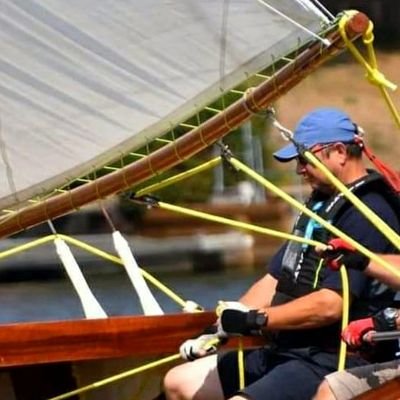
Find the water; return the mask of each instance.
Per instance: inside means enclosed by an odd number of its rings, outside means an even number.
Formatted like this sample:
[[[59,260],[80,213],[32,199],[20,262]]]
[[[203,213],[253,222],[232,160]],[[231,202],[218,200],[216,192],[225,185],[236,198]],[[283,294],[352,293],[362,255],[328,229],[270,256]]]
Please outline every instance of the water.
[[[66,279],[56,279],[58,280],[14,282],[0,284],[0,323],[31,321],[41,321],[74,319],[83,317],[79,300],[70,282]],[[156,277],[174,292],[185,300],[193,300],[207,309],[214,309],[218,300],[235,300],[249,288],[251,284],[264,274],[263,269],[244,273],[239,271],[223,272],[210,272],[198,274],[191,273],[177,274],[164,274]],[[138,300],[133,288],[125,274],[119,273],[93,275],[86,278],[94,294],[106,312],[110,316],[140,314],[142,313]],[[152,288],[152,291],[165,312],[180,312],[180,306],[158,290]]]

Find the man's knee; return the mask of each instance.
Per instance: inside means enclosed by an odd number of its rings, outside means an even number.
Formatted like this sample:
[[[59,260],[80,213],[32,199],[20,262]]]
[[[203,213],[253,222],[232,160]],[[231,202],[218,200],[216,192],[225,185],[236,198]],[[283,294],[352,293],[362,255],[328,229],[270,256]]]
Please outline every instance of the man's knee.
[[[184,377],[182,371],[182,366],[177,366],[168,371],[164,378],[163,383],[164,391],[168,400],[173,400],[184,399],[183,394],[184,396],[183,389],[184,383],[183,379]]]
[[[313,400],[334,400],[336,399],[327,381],[325,380],[323,380],[321,384],[320,384],[316,394]]]
[[[186,363],[175,367],[168,371],[164,378],[164,390],[168,400],[187,400],[194,399],[198,400],[219,399],[224,398],[216,367],[217,359],[215,355],[202,358],[193,362]]]

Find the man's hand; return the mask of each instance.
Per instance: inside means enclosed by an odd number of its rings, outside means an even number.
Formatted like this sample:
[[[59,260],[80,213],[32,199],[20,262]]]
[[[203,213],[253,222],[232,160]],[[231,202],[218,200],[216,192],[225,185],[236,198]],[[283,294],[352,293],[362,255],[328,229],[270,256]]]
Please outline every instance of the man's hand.
[[[339,270],[341,265],[344,264],[346,267],[362,271],[369,265],[370,259],[366,256],[359,252],[352,246],[343,240],[339,238],[334,238],[329,241],[325,250],[317,250],[322,258],[324,258],[328,267],[333,270]]]
[[[205,334],[201,335],[197,338],[187,340],[180,346],[179,351],[182,358],[187,361],[192,361],[199,358],[212,354],[216,353],[219,345],[221,343],[221,339],[219,338],[217,333],[212,334]]]
[[[219,346],[227,343],[228,337],[225,332],[219,332],[219,328],[217,324],[212,325],[207,327],[203,330],[199,336],[187,340],[180,346],[179,351],[181,356],[184,360],[191,361],[217,352]]]
[[[372,317],[362,319],[350,322],[350,323],[345,329],[342,333],[342,339],[350,346],[355,348],[362,346],[363,342],[363,338],[366,333],[375,330],[374,322]]]
[[[219,314],[219,318],[217,322],[219,335],[249,335],[260,334],[261,329],[267,325],[267,317],[262,313],[260,313],[256,310],[250,310],[242,304],[237,302],[220,302],[220,303],[217,309],[217,314]]]
[[[345,329],[342,333],[342,337],[345,342],[349,345],[353,347],[357,347],[361,346],[365,342],[369,342],[370,340],[366,334],[371,331],[383,332],[386,331],[392,331],[397,329],[396,323],[396,319],[394,316],[393,320],[389,319],[385,314],[385,310],[392,310],[387,308],[378,312],[373,316],[368,318],[352,321]]]

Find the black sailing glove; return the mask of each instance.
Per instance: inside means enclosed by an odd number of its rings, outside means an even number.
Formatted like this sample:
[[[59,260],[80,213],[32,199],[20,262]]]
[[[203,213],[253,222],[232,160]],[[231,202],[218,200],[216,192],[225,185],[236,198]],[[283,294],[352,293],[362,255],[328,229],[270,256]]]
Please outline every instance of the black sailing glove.
[[[255,310],[243,311],[235,309],[230,309],[228,308],[223,310],[220,317],[218,321],[220,331],[224,332],[228,335],[260,335],[262,328],[266,327],[267,323],[267,319],[266,315]]]

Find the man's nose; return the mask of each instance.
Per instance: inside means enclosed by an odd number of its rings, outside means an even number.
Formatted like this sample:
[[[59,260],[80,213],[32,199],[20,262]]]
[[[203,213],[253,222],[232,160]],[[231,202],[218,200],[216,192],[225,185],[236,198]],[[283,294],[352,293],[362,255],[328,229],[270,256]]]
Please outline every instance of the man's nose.
[[[303,175],[306,171],[306,164],[302,163],[298,161],[297,160],[296,169],[296,173],[299,175]]]

